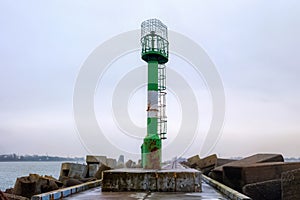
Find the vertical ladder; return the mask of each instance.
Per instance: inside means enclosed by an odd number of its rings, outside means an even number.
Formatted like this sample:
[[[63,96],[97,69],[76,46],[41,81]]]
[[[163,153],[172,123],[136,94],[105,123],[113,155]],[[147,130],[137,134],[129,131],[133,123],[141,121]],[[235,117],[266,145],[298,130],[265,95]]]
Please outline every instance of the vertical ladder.
[[[159,65],[158,68],[158,134],[160,137],[160,139],[166,139],[167,129],[167,125],[166,106],[166,66],[164,65]]]

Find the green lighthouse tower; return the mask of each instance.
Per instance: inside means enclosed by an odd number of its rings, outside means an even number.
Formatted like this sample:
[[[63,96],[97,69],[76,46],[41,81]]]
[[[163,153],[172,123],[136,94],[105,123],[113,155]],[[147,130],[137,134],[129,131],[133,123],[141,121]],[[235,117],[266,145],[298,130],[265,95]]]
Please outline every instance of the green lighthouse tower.
[[[148,92],[147,115],[147,134],[141,147],[142,151],[142,166],[146,169],[160,169],[161,165],[161,157],[162,139],[166,139],[167,126],[166,113],[165,109],[166,105],[165,94],[166,96],[166,76],[165,63],[168,62],[169,48],[167,27],[159,19],[150,19],[145,21],[141,25],[141,36],[142,54],[141,52],[142,59],[148,63]]]

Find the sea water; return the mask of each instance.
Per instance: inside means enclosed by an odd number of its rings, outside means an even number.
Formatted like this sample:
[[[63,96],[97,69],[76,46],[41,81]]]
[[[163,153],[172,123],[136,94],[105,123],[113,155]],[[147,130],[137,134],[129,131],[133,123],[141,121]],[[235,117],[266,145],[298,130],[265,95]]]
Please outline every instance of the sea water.
[[[30,174],[48,175],[57,178],[59,177],[61,165],[64,162],[0,162],[0,190],[4,191],[4,190],[8,188],[12,188],[14,186],[15,182],[18,177],[27,176]]]

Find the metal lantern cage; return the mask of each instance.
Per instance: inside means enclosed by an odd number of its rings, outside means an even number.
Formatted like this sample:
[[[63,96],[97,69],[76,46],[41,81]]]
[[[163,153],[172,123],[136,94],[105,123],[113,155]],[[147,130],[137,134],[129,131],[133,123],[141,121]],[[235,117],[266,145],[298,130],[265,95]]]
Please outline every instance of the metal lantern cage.
[[[163,64],[167,62],[168,61],[169,49],[168,37],[167,26],[163,24],[160,20],[156,19],[151,19],[144,21],[141,25],[141,35],[142,55],[142,59],[146,61],[147,62],[151,60],[157,60],[159,64]]]

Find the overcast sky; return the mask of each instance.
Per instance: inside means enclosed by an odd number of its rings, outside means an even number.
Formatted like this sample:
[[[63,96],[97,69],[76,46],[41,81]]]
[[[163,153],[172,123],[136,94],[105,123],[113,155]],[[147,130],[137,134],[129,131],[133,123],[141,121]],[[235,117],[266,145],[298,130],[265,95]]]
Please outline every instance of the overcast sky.
[[[215,65],[223,82],[226,99],[226,117],[221,136],[211,153],[216,153],[221,157],[244,156],[260,152],[276,152],[288,157],[294,156],[299,157],[300,125],[300,50],[300,4],[299,0],[273,1],[269,0],[217,1],[213,0],[199,1],[139,1],[97,1],[88,0],[76,1],[72,0],[24,1],[0,0],[0,121],[0,154],[8,153],[29,154],[43,154],[67,156],[83,156],[90,153],[77,132],[73,114],[73,92],[76,79],[83,63],[99,45],[116,35],[139,28],[142,21],[151,18],[158,18],[166,24],[169,29],[185,35],[201,46]],[[196,143],[185,156],[200,153]],[[168,103],[176,108],[175,98],[170,94]],[[170,117],[169,129],[176,125],[171,119],[180,120],[180,117]],[[130,115],[135,115],[136,109],[129,108]],[[145,114],[145,106],[140,111]],[[134,119],[140,124],[143,120]],[[144,102],[135,104],[142,106]],[[127,144],[125,139],[122,143]]]

